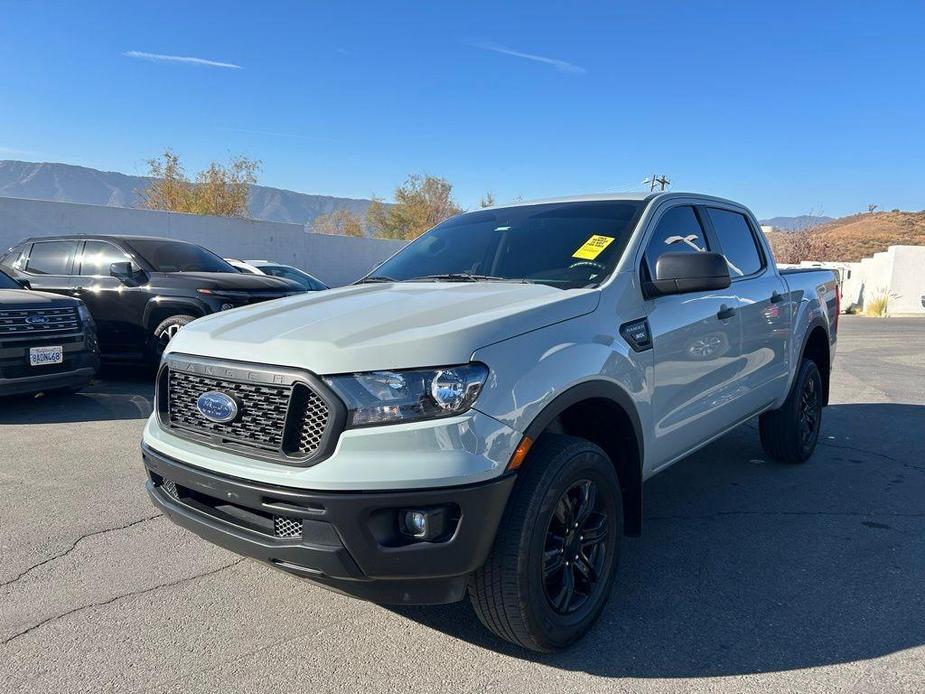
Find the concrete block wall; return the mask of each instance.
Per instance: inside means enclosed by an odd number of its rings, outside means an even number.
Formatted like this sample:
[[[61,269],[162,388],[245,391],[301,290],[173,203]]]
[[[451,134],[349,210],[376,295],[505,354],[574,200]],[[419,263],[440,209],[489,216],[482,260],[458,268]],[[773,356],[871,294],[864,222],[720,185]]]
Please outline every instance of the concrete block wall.
[[[243,259],[269,259],[299,267],[334,287],[353,282],[403,246],[405,242],[317,234],[300,225],[232,218],[4,197],[0,197],[0,250],[4,250],[30,236],[83,233],[88,234],[143,235],[163,237],[195,242],[222,256]]]

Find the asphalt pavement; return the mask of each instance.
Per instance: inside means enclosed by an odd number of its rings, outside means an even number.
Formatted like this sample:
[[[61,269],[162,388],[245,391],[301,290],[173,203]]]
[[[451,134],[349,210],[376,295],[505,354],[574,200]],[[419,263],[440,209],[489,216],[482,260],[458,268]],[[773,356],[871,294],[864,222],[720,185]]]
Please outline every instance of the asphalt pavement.
[[[191,691],[536,692],[925,692],[925,320],[843,317],[832,385],[832,405],[825,411],[820,449],[806,465],[790,466],[767,461],[752,421],[647,482],[644,536],[625,541],[621,572],[600,624],[574,648],[548,657],[529,654],[495,638],[482,628],[467,603],[433,608],[387,608],[337,595],[210,545],[159,516],[146,497],[138,444],[153,392],[150,375],[111,370],[95,385],[80,395],[0,401],[0,692],[187,692]]]

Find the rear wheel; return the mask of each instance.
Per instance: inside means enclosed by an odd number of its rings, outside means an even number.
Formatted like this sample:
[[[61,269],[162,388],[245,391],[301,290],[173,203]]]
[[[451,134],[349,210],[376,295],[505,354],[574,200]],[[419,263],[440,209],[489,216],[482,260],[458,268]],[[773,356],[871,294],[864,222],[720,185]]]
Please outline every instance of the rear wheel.
[[[177,333],[184,326],[195,319],[195,316],[183,314],[171,316],[161,321],[155,328],[151,337],[150,346],[150,354],[152,361],[159,361],[168,343]]]
[[[822,407],[823,395],[821,375],[815,362],[804,358],[786,401],[781,408],[762,414],[759,419],[759,429],[762,446],[769,457],[782,462],[799,463],[805,462],[812,454],[817,444],[822,421]]]
[[[598,618],[609,596],[618,563],[623,520],[621,491],[615,468],[602,449],[580,438],[560,435],[545,435],[537,442],[524,467],[508,505],[489,558],[470,580],[469,597],[481,622],[500,637],[531,650],[549,653],[577,641]]]

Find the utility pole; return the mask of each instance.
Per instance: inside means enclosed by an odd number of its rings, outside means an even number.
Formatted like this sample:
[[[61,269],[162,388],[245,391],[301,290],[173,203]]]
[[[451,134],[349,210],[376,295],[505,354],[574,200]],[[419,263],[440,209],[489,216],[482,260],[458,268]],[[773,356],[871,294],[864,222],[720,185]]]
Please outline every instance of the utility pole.
[[[667,186],[672,182],[663,174],[657,176],[654,172],[649,178],[644,179],[643,184],[649,184],[650,188],[650,192],[654,192],[656,188],[656,184],[660,186],[660,191],[665,191]]]

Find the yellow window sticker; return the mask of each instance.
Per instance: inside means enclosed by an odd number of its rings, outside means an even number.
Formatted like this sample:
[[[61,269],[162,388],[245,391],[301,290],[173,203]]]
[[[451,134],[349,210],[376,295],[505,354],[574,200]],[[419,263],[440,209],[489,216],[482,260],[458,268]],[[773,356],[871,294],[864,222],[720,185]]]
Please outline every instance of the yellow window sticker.
[[[592,235],[571,257],[588,260],[593,260],[614,241],[614,237],[598,235]]]

